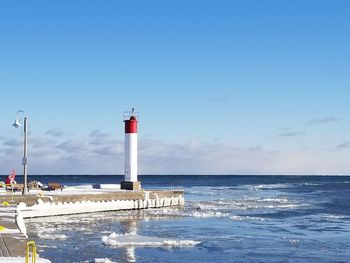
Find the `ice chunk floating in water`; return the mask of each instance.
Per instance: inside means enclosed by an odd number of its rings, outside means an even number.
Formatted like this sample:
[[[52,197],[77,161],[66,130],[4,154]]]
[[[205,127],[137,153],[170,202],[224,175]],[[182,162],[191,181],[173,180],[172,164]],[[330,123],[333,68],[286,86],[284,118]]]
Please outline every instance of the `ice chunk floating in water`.
[[[116,234],[115,232],[107,236],[102,236],[102,243],[107,246],[114,246],[118,247],[131,246],[135,246],[158,247],[189,247],[196,246],[202,242],[190,240],[172,240],[164,238],[143,236],[132,233],[120,234]]]

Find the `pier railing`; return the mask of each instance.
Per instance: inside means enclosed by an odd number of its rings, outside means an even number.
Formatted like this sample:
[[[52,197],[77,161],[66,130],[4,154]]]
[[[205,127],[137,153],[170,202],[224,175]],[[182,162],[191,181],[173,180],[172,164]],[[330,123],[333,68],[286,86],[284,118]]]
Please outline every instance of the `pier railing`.
[[[28,243],[27,241],[26,252],[25,263],[29,263],[30,255],[31,257],[31,263],[36,263],[36,245],[34,241],[29,241]]]

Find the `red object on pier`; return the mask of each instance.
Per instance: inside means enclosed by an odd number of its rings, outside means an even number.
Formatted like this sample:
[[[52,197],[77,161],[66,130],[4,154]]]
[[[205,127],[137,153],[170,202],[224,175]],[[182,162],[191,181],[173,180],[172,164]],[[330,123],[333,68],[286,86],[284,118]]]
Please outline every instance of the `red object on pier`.
[[[12,171],[6,179],[5,184],[11,184],[15,183],[16,171],[13,169]]]

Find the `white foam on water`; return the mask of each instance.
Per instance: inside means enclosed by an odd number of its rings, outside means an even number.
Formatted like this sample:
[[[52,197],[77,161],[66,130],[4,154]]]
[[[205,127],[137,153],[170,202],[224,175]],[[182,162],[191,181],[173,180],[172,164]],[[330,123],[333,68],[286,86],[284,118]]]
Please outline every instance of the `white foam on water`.
[[[56,234],[46,233],[44,234],[38,233],[38,237],[42,239],[51,240],[63,240],[67,239],[67,236],[63,234]]]
[[[185,210],[177,209],[146,210],[142,211],[144,220],[145,219],[154,219],[152,220],[159,218],[160,220],[163,216],[164,218],[168,217],[184,217],[207,218],[220,218],[227,217],[231,214],[224,211],[216,211],[218,210],[222,210],[222,208],[216,209],[216,205],[210,205],[198,204],[198,203],[194,205],[194,208],[189,207],[191,208]]]
[[[335,219],[342,219],[346,217],[342,215],[336,215],[326,214],[328,215],[323,215],[323,217]]]
[[[289,239],[289,243],[293,245],[295,245],[301,242],[300,241],[300,240],[295,239],[291,239],[290,241]]]
[[[285,204],[283,203],[289,203],[289,200],[285,198],[265,198],[263,199],[258,200],[256,201],[263,202],[273,202]]]
[[[276,189],[280,189],[289,188],[293,186],[290,184],[261,184],[259,185],[254,185],[252,186],[252,190],[261,190]]]
[[[286,198],[264,198],[266,199],[257,200],[257,202],[259,202],[263,204],[263,208],[298,208],[305,205],[294,203],[296,202],[291,201]]]
[[[106,258],[96,258],[94,262],[97,263],[118,263],[115,261],[111,261],[110,259]]]
[[[41,248],[50,248],[57,249],[57,246],[53,245],[47,245],[43,244],[38,246]]]
[[[318,186],[322,184],[318,183],[305,183],[302,185],[307,186]]]
[[[102,236],[102,243],[107,246],[119,247],[132,246],[155,247],[165,247],[169,248],[180,247],[189,247],[196,246],[202,242],[191,240],[173,240],[164,238],[143,236],[132,233],[120,234],[116,234],[115,232],[107,236]]]
[[[330,221],[339,220],[337,219],[341,220],[347,217],[343,216],[344,215],[337,215],[325,214],[321,214],[320,217],[323,220]]]
[[[251,220],[262,221],[266,221],[264,220],[266,219],[257,217],[245,216],[240,216],[235,215],[231,216],[228,218],[234,221],[238,221]]]
[[[227,217],[230,215],[227,213],[217,212],[213,211],[201,212],[196,211],[194,212],[190,215],[190,216],[198,218],[216,218],[214,217],[218,218]]]
[[[189,190],[188,193],[191,194],[201,195],[208,196],[216,195],[219,194],[213,191],[209,191],[208,188],[206,191],[196,190]]]
[[[200,202],[193,205],[193,208],[200,211],[215,211],[226,212],[234,210],[260,209],[289,208],[293,208],[300,207],[301,205],[293,202],[285,198],[266,198],[262,199],[256,198],[246,198],[248,199],[225,200],[217,200]]]
[[[180,214],[178,209],[170,208],[165,208],[163,209],[154,209],[144,210],[140,211],[141,213],[149,215],[155,215],[159,216],[160,215],[171,216]]]
[[[188,209],[182,210],[184,209],[170,208],[166,208],[164,209],[147,209],[139,211],[138,212],[138,218],[140,218],[140,217],[145,220],[150,220],[150,219],[154,220],[158,220],[165,219],[171,217],[186,217],[190,216],[192,210],[191,208],[189,212]]]

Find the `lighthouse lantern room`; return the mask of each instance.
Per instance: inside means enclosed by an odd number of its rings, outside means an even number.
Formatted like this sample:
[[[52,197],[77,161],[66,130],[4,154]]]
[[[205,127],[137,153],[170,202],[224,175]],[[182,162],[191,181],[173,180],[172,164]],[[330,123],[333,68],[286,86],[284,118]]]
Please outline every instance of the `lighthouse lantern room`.
[[[121,182],[121,189],[130,190],[141,190],[141,185],[138,179],[137,168],[138,156],[137,152],[138,148],[137,143],[137,131],[138,117],[138,113],[134,111],[133,107],[131,112],[124,112],[123,118],[125,125],[125,154],[124,181]]]

